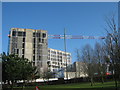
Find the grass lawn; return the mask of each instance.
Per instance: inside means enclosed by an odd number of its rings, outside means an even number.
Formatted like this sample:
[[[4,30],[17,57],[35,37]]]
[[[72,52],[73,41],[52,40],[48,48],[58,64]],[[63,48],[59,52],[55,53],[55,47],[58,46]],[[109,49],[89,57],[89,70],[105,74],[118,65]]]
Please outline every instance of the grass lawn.
[[[66,88],[64,89],[71,88],[115,88],[115,86],[114,82],[105,82],[104,84],[100,83],[94,83],[94,84],[92,87],[90,83],[75,83],[67,84],[55,85],[51,85],[39,86],[39,88],[57,88],[55,89],[60,88]],[[119,86],[120,88],[120,85]]]
[[[37,86],[41,89],[39,90],[68,90],[79,89],[83,90],[87,89],[92,90],[99,90],[97,89],[102,90],[104,89],[105,90],[109,89],[107,90],[115,90],[115,87],[114,82],[105,82],[104,84],[100,83],[96,83],[98,82],[94,83],[94,85],[92,86],[90,86],[90,83],[75,83],[67,84],[53,85],[45,85]],[[25,87],[24,90],[35,90],[35,86],[33,87],[34,86],[30,87]],[[19,87],[15,87],[17,88],[14,88],[14,90],[23,90]],[[120,86],[120,85],[119,83],[119,88]],[[119,89],[120,90],[120,88]]]

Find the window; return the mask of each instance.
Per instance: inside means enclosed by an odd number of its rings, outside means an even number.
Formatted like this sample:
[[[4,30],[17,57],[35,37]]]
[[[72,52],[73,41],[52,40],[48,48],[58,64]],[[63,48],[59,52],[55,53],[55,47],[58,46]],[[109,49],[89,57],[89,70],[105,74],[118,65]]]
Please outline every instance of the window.
[[[39,37],[39,35],[40,34],[36,33],[36,37]]]
[[[41,56],[39,56],[39,60],[41,60]]]
[[[41,42],[41,38],[39,38],[39,42]]]
[[[33,48],[35,48],[35,44],[33,44]]]
[[[22,46],[22,48],[25,48],[25,43],[23,43]]]
[[[35,45],[36,40],[37,39],[33,38],[33,42]]]
[[[12,34],[12,36],[16,36],[16,31],[13,31]]]
[[[33,36],[34,37],[40,37],[42,35],[39,33],[35,33],[34,31]]]
[[[18,36],[22,36],[22,32],[20,31],[18,31]]]
[[[23,36],[26,36],[26,32],[23,32]]]
[[[37,36],[36,35],[35,31],[33,34],[33,37]]]
[[[17,54],[19,54],[19,49],[17,49]]]
[[[40,37],[40,33],[36,33],[37,35],[35,36]]]
[[[23,38],[23,42],[25,42],[25,38]]]
[[[24,54],[24,49],[22,49],[22,54]]]
[[[33,54],[35,54],[35,50],[33,50]]]
[[[33,61],[35,61],[35,56],[33,56]]]
[[[43,32],[42,37],[45,38],[46,36],[45,32],[44,34]]]
[[[44,43],[44,39],[42,39],[42,43]]]

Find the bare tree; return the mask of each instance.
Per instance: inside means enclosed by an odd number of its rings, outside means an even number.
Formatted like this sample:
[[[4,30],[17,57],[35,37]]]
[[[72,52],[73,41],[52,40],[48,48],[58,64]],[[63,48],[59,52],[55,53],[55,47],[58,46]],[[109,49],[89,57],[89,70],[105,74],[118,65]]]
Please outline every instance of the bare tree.
[[[104,83],[103,75],[104,75],[106,70],[104,66],[105,66],[104,55],[104,49],[100,43],[96,42],[94,50],[94,54],[96,63],[98,66],[98,74],[101,78],[102,84]]]
[[[114,74],[115,83],[116,89],[118,86],[117,82],[118,76],[120,79],[120,51],[119,38],[120,40],[119,29],[118,31],[117,26],[115,22],[115,15],[112,15],[110,18],[106,17],[106,22],[108,27],[106,28],[107,34],[106,41],[105,39],[106,50],[110,59],[111,64],[112,62]]]
[[[83,48],[82,53],[82,58],[84,58],[83,61],[84,59],[84,63],[87,63],[84,65],[87,65],[87,72],[90,79],[91,85],[92,87],[93,85],[93,73],[94,75],[93,66],[93,53],[92,55],[93,50],[89,44],[88,44]]]

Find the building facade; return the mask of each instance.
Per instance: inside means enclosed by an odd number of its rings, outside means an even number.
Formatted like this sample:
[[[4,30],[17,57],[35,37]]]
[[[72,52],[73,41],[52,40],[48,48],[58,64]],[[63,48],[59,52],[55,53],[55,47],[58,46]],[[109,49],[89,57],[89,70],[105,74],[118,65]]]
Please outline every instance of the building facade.
[[[33,66],[34,65],[38,67],[38,71],[45,71],[43,70],[47,69],[47,59],[48,49],[47,51],[48,47],[47,35],[47,31],[43,30],[26,29],[16,28],[11,28],[10,35],[9,34],[10,39],[9,44],[10,42],[9,47],[9,54],[13,54],[13,53],[18,55],[20,57],[26,58],[33,62]]]
[[[52,72],[56,71],[60,70],[58,69],[67,68],[65,67],[71,64],[71,53],[66,52],[62,51],[49,48],[48,49],[48,69],[49,67],[50,71],[54,71]]]
[[[48,38],[47,31],[45,30],[26,29],[16,28],[11,28],[11,30],[9,36],[9,54],[16,54],[20,57],[26,58],[31,61],[32,61],[34,66],[37,66],[39,72],[44,72],[48,70],[53,71],[63,68],[67,67],[65,66],[71,64],[71,54],[67,52],[64,52],[62,51],[49,48],[48,47]]]
[[[87,77],[88,75],[86,69],[88,68],[86,64],[82,62],[74,62],[74,63],[68,66],[67,68],[67,72],[64,72],[64,75],[66,79],[66,74],[67,74],[69,79],[74,78]]]

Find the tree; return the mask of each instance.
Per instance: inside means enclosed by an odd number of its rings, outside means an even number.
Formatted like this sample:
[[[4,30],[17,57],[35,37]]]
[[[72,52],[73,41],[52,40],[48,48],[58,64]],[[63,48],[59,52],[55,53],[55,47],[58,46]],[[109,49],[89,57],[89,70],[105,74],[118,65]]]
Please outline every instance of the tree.
[[[19,80],[23,80],[24,81],[28,79],[32,78],[32,75],[35,74],[36,70],[36,67],[32,66],[32,62],[31,62],[27,59],[18,57],[18,56],[13,54],[9,55],[6,55],[4,52],[2,55],[2,67],[3,69],[2,74],[3,78],[3,82],[7,82],[11,87],[13,90],[13,85]]]
[[[94,62],[93,64],[93,53],[92,55],[93,50],[89,44],[85,45],[85,46],[82,51],[82,57],[84,61],[83,61],[87,67],[86,70],[90,79],[91,85],[92,87],[93,85],[93,77],[94,73],[93,66]]]
[[[96,63],[97,67],[98,65],[98,71],[97,69],[98,73],[97,71],[98,75],[101,77],[102,85],[104,81],[103,76],[104,75],[106,71],[104,57],[104,49],[100,43],[96,42],[94,50],[94,55]]]
[[[49,79],[54,77],[55,73],[50,71],[50,70],[43,72],[42,77],[43,79],[48,81],[49,83]]]
[[[110,18],[106,17],[106,22],[108,27],[106,28],[107,34],[107,36],[105,40],[106,51],[109,57],[109,60],[111,61],[108,61],[112,63],[114,74],[115,84],[117,89],[117,80],[118,76],[120,81],[120,46],[119,42],[120,38],[119,31],[117,28],[117,26],[115,22],[116,22],[115,19],[115,15],[112,15]]]
[[[57,73],[50,71],[50,61],[48,61],[47,64],[47,70],[42,73],[42,75],[41,75],[44,81],[47,80],[49,83],[49,79],[55,77],[55,74]]]

